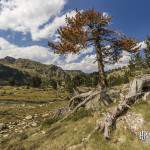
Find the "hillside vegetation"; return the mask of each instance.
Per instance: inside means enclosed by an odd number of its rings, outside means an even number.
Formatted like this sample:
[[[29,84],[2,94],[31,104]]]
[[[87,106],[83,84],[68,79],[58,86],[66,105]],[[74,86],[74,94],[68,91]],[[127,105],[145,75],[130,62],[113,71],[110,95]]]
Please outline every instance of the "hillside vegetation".
[[[86,138],[93,130],[96,125],[98,120],[103,120],[107,112],[111,112],[120,102],[120,93],[127,95],[129,88],[129,82],[133,80],[136,76],[140,76],[146,74],[150,74],[150,69],[147,67],[130,69],[130,66],[119,69],[117,69],[107,72],[107,77],[109,84],[109,93],[114,102],[109,106],[100,105],[99,109],[95,110],[91,109],[87,109],[83,107],[62,122],[59,122],[65,115],[68,110],[69,101],[71,96],[67,88],[63,88],[60,86],[56,89],[51,86],[44,86],[36,87],[25,83],[32,82],[34,77],[39,77],[43,83],[43,79],[53,79],[56,81],[64,81],[64,78],[73,79],[76,81],[80,81],[79,79],[83,79],[76,86],[79,92],[85,92],[95,87],[94,81],[98,77],[97,73],[87,74],[80,71],[64,71],[60,68],[50,66],[24,59],[15,59],[8,57],[0,60],[1,81],[0,92],[0,149],[5,150],[110,150],[108,149],[117,150],[149,150],[150,143],[142,142],[139,138],[139,134],[141,130],[150,131],[150,104],[148,96],[145,102],[142,97],[129,111],[128,113],[119,118],[116,124],[116,128],[112,131],[110,140],[105,140],[101,132],[100,131],[93,134],[88,142],[84,144],[81,144],[84,138]],[[83,82],[86,79],[93,79],[89,85]],[[56,79],[57,69],[59,70],[57,78]],[[47,73],[43,74],[43,73],[47,68]],[[12,78],[15,78],[15,83],[13,82]],[[73,88],[73,83],[70,87]],[[61,77],[61,70],[63,75]]]
[[[7,71],[7,84],[10,85],[14,84],[15,85],[23,85],[36,86],[41,86],[46,87],[51,86],[55,88],[57,88],[57,86],[61,86],[69,89],[72,87],[80,86],[81,85],[90,86],[94,86],[97,84],[97,80],[98,76],[97,73],[87,74],[81,71],[76,71],[78,70],[72,71],[66,70],[66,71],[59,67],[54,65],[47,65],[41,64],[41,63],[26,59],[16,59],[8,56],[3,59],[0,59],[0,63],[1,65],[0,67],[2,80],[6,78],[5,75]],[[0,86],[1,85],[4,83],[0,82]],[[10,69],[12,70],[10,74]],[[22,81],[23,79],[24,81],[24,82]],[[16,73],[16,77],[15,75]]]
[[[87,86],[94,87],[97,85],[98,81],[98,74],[97,72],[91,73],[85,73],[81,71],[75,70],[64,70],[61,68],[57,66],[53,65],[47,65],[27,59],[16,59],[8,56],[3,59],[0,59],[0,73],[1,71],[0,78],[0,85],[25,85],[39,87],[53,87],[55,90],[57,87],[63,87],[70,90],[73,86],[75,88],[78,86]],[[137,75],[148,73],[150,72],[149,69],[141,68],[131,72],[129,67],[123,67],[125,68],[121,68],[110,70],[112,71],[107,71],[107,78],[109,86],[119,85],[125,83],[127,83]]]
[[[113,103],[109,107],[103,106],[97,111],[89,110],[82,108],[78,110],[78,112],[74,114],[62,122],[58,122],[63,116],[56,115],[59,109],[63,107],[65,113],[69,103],[70,95],[65,89],[60,88],[56,90],[52,88],[36,88],[28,86],[0,86],[0,122],[5,124],[5,128],[0,131],[0,149],[7,150],[67,150],[102,150],[110,150],[108,149],[117,150],[127,150],[125,149],[134,150],[132,149],[141,150],[149,150],[149,143],[143,143],[139,138],[139,132],[143,129],[149,131],[150,129],[150,122],[149,118],[150,112],[149,108],[150,104],[149,101],[139,101],[126,115],[122,117],[117,121],[116,128],[112,133],[110,142],[105,140],[100,132],[93,134],[88,143],[84,145],[80,145],[83,139],[88,136],[89,133],[91,133],[98,120],[103,119],[104,113],[112,110],[120,101],[120,93],[127,94],[129,86],[129,82],[136,76],[144,74],[150,73],[150,68],[143,69],[137,69],[131,72],[127,66],[123,68],[114,70],[108,73],[108,78],[111,81],[109,93],[113,99]],[[136,124],[141,124],[137,131],[138,134],[135,134],[134,128]],[[85,87],[79,86],[78,90],[83,92],[85,90],[90,87]],[[15,70],[14,63],[12,66],[6,65],[7,67]],[[80,71],[73,71],[73,75],[78,74],[79,76]],[[21,67],[23,72],[25,71],[24,67]],[[30,73],[27,68],[26,72]],[[137,123],[138,120],[142,122]],[[144,123],[141,121],[144,120]]]
[[[74,114],[67,119],[62,122],[58,123],[56,122],[64,116],[54,115],[61,108],[67,108],[68,104],[68,93],[64,91],[60,91],[58,96],[58,92],[52,89],[43,90],[32,88],[28,89],[25,87],[1,87],[0,92],[0,107],[0,122],[4,122],[7,128],[1,131],[0,132],[0,149],[7,150],[47,150],[87,150],[106,150],[110,149],[114,150],[118,149],[119,150],[134,150],[132,149],[141,150],[149,150],[149,143],[145,143],[140,140],[138,134],[136,136],[134,128],[137,124],[138,120],[144,120],[144,124],[139,122],[138,124],[141,124],[140,128],[137,127],[138,133],[143,129],[150,131],[150,119],[149,115],[150,113],[149,108],[150,104],[148,100],[144,102],[140,101],[124,116],[120,118],[117,122],[116,128],[112,133],[110,141],[106,141],[100,132],[93,134],[89,142],[84,145],[80,145],[83,139],[88,136],[88,134],[92,132],[95,125],[97,121],[103,119],[104,115],[108,110],[110,111],[120,102],[119,93],[120,89],[125,94],[128,90],[128,84],[123,84],[120,86],[115,86],[111,89],[110,93],[115,99],[114,103],[108,107],[101,106],[101,109],[97,111],[89,110],[82,108],[75,114]],[[128,122],[127,118],[133,121]],[[117,92],[119,94],[112,95]]]

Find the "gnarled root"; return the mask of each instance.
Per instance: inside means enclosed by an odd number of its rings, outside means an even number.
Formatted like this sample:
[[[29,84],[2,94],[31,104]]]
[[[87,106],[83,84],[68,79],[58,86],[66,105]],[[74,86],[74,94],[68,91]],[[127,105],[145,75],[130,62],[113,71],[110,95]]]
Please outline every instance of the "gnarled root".
[[[108,139],[110,138],[110,132],[111,130],[115,125],[118,118],[126,113],[131,107],[143,94],[141,92],[140,94],[136,94],[136,95],[131,97],[125,98],[125,100],[115,108],[112,112],[107,114],[103,123],[100,123],[101,129],[103,131],[104,135],[105,138]]]
[[[76,109],[74,108],[79,105],[81,104],[79,103],[82,103],[84,101],[86,102],[83,103],[86,104],[88,102],[94,100],[92,99],[97,99],[94,101],[99,101],[100,104],[101,102],[105,105],[107,106],[108,105],[111,103],[112,103],[112,101],[110,97],[107,93],[107,89],[95,88],[97,89],[92,90],[88,92],[75,95],[70,101],[69,106],[70,110]],[[85,101],[86,99],[88,99],[88,101]],[[84,106],[83,104],[81,105]]]
[[[111,128],[115,125],[118,118],[127,112],[129,108],[139,100],[139,98],[141,98],[147,90],[145,92],[144,90],[149,88],[150,82],[150,75],[144,75],[146,76],[139,77],[134,79],[130,84],[130,86],[128,94],[124,100],[124,101],[119,104],[112,112],[107,114],[104,122],[102,123],[100,123],[101,128],[104,134],[104,136],[107,140],[108,139],[110,138],[110,134]]]

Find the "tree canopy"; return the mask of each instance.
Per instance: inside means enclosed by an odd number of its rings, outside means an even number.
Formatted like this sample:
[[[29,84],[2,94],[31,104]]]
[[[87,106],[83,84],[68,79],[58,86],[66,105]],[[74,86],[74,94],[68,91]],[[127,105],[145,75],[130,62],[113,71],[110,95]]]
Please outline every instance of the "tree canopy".
[[[66,26],[60,27],[58,30],[59,37],[59,41],[57,42],[49,42],[49,47],[50,47],[55,50],[55,52],[62,54],[73,53],[78,53],[82,50],[86,50],[88,47],[93,46],[95,49],[96,55],[96,59],[98,63],[99,78],[100,84],[102,87],[106,87],[107,83],[105,75],[104,65],[107,64],[112,64],[118,61],[122,54],[123,49],[124,50],[130,52],[136,52],[138,49],[136,40],[132,38],[129,38],[123,34],[116,31],[108,27],[112,21],[112,17],[104,13],[98,12],[97,11],[93,9],[89,9],[89,10],[80,11],[76,11],[76,12],[75,16],[71,17],[66,16]]]

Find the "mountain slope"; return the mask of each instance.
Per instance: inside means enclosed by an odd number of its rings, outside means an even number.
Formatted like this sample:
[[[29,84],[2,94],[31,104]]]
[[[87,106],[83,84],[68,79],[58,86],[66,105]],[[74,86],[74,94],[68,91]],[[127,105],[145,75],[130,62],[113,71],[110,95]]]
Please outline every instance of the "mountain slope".
[[[67,76],[65,72],[61,68],[54,65],[45,65],[38,62],[33,61],[28,59],[24,59],[18,58],[20,59],[15,59],[11,57],[7,57],[9,56],[5,57],[4,59],[0,59],[0,63],[4,64],[17,69],[29,72],[29,73],[38,74],[41,76],[45,77],[54,78],[54,77],[56,78],[60,78],[61,80],[66,78]]]
[[[53,80],[60,83],[62,86],[63,82],[70,80],[70,76],[61,68],[54,65],[47,65],[27,59],[20,59],[22,58],[16,59],[8,56],[0,60],[0,64],[3,64],[1,65],[6,66],[5,69],[6,71],[8,66],[8,71],[11,67],[12,70],[17,70],[23,73],[23,74],[28,74],[33,77],[38,77],[42,79],[43,84],[49,84],[50,81]],[[7,78],[10,77],[10,78],[14,78],[14,74],[12,73],[13,74],[8,74]],[[3,70],[0,71],[3,72]],[[25,76],[27,75],[23,75]],[[27,77],[23,77],[25,78]],[[46,82],[48,83],[45,83]]]
[[[29,74],[25,73],[23,73],[23,72],[16,69],[12,68],[11,67],[0,64],[0,85],[27,85],[32,83],[32,78]]]
[[[0,63],[13,69],[17,69],[17,70],[22,72],[23,73],[28,74],[33,77],[38,78],[36,77],[40,78],[42,83],[41,84],[45,86],[50,86],[48,85],[54,84],[51,86],[58,84],[61,86],[70,86],[68,87],[77,86],[96,86],[98,82],[98,73],[96,72],[88,74],[83,72],[79,70],[63,70],[62,68],[51,64],[52,65],[46,65],[32,60],[26,59],[20,59],[22,58],[16,59],[8,56],[0,60]],[[110,79],[110,84],[112,83],[115,78],[113,77],[113,81],[110,75],[112,74],[113,75],[113,70],[111,71],[109,71],[107,75],[108,79],[108,82]],[[118,76],[117,79],[115,80],[118,80]],[[120,80],[124,80],[124,77],[123,79]],[[116,71],[115,69],[114,71]],[[13,76],[13,74],[11,75]],[[13,78],[15,77],[11,77]]]

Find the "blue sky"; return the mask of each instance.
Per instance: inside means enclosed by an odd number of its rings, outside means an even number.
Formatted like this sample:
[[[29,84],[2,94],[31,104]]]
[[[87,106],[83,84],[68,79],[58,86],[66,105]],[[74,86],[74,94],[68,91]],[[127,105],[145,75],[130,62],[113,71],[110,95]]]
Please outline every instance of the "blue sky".
[[[150,4],[150,0],[67,0],[36,0],[36,4],[34,0],[1,0],[0,3],[0,58],[4,57],[7,55],[19,58],[19,57],[32,59],[43,63],[50,64],[55,64],[60,66],[65,69],[79,69],[88,72],[96,71],[97,67],[96,64],[93,64],[95,58],[95,54],[93,54],[93,49],[89,48],[88,50],[84,51],[79,55],[69,55],[64,57],[53,54],[51,50],[47,48],[47,42],[50,38],[52,40],[56,39],[56,29],[60,26],[65,25],[64,20],[66,13],[71,16],[75,15],[74,9],[83,9],[94,8],[102,12],[106,12],[113,17],[111,27],[115,29],[123,32],[129,36],[137,38],[139,41],[143,41],[147,35],[150,35],[150,10],[149,8]],[[129,57],[127,53],[125,55],[119,63],[112,66],[107,66],[107,68],[110,68],[127,64]]]
[[[113,27],[120,30],[128,35],[135,37],[140,40],[143,40],[145,37],[146,36],[150,34],[150,1],[148,0],[70,0],[70,1],[65,7],[65,9],[71,9],[78,8],[80,9],[91,8],[91,7],[96,9],[100,11],[103,11],[108,13],[113,17],[112,24]]]

